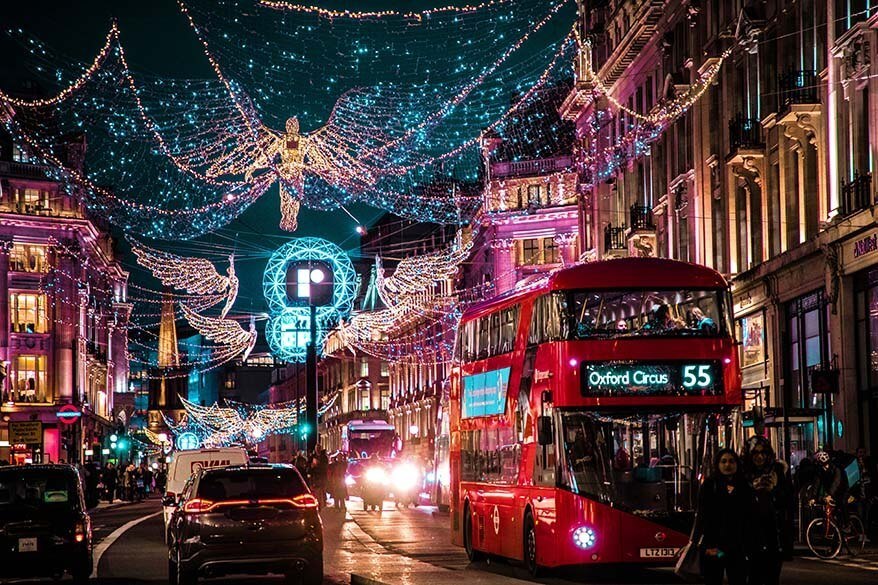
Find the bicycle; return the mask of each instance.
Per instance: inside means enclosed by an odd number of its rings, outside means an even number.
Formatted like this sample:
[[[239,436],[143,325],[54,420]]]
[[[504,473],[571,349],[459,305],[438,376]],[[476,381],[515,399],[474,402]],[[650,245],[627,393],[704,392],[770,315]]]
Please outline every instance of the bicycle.
[[[865,546],[865,537],[863,525],[861,519],[852,513],[849,517],[849,533],[841,529],[835,519],[835,504],[830,500],[823,505],[823,516],[813,519],[809,524],[806,530],[806,543],[814,555],[822,559],[831,559],[837,557],[843,545],[850,555],[854,556],[862,552]]]

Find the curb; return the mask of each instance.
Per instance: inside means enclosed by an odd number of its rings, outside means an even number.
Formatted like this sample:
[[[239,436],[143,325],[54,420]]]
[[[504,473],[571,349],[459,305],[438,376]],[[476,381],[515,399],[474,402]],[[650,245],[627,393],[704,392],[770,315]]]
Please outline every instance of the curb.
[[[354,573],[351,573],[350,585],[392,585],[387,583],[368,577]]]

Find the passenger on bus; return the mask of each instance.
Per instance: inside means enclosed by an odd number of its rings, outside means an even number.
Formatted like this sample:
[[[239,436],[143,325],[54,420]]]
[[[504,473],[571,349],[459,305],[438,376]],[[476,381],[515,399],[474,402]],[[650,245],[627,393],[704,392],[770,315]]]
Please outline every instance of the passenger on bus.
[[[617,322],[616,326],[616,330],[619,332],[627,332],[628,330],[628,326],[627,322],[623,319],[622,319]]]
[[[583,430],[580,428],[576,430],[571,449],[572,455],[571,457],[574,471],[579,472],[584,472],[588,467],[594,467],[595,455],[593,442],[587,439]]]
[[[698,307],[694,307],[690,313],[691,317],[690,321],[696,329],[710,333],[715,333],[717,330],[717,325],[713,319],[704,315],[703,311]]]

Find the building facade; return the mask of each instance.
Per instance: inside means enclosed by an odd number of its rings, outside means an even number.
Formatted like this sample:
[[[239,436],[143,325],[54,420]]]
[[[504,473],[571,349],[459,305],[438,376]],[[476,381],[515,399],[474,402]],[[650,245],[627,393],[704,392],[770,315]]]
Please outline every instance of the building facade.
[[[0,360],[5,371],[2,383],[2,421],[0,425],[0,459],[18,463],[33,462],[84,461],[86,457],[99,456],[104,434],[113,426],[113,395],[128,388],[128,321],[132,310],[127,301],[127,272],[123,270],[107,228],[89,216],[76,194],[52,178],[51,172],[5,136],[0,136]],[[65,147],[69,164],[82,160],[86,145],[83,137],[72,137]]]
[[[842,0],[693,1],[687,0],[580,1],[582,49],[577,58],[575,83],[560,112],[576,125],[585,257],[602,258],[635,254],[669,257],[708,265],[729,276],[733,283],[735,320],[742,349],[746,397],[744,419],[769,436],[793,463],[820,447],[850,450],[862,445],[878,451],[878,381],[872,303],[875,186],[871,180],[878,141],[876,62],[878,7],[871,3]],[[682,100],[731,49],[717,76],[685,113],[667,120],[659,136],[649,134],[661,105]],[[594,163],[604,151],[612,154],[600,168]]]

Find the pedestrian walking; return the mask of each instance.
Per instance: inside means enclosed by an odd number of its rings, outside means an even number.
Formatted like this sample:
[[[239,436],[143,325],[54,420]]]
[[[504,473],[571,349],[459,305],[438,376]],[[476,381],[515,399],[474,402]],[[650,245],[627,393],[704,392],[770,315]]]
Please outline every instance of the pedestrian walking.
[[[753,516],[753,491],[742,475],[742,465],[736,453],[730,449],[722,449],[716,455],[713,473],[701,486],[692,541],[698,545],[701,555],[701,569],[706,585],[721,585],[726,574],[729,585],[745,585],[747,576],[747,560],[745,542],[752,537],[751,521]]]
[[[108,504],[114,502],[117,484],[117,471],[113,463],[110,462],[104,471],[103,476],[103,483],[105,487],[105,493]]]
[[[753,537],[747,540],[751,543],[748,583],[752,585],[778,585],[783,562],[791,558],[793,534],[792,521],[794,513],[794,494],[788,466],[785,462],[777,460],[773,449],[769,441],[763,437],[755,437],[744,454],[744,475],[753,490],[755,510],[752,528],[754,532]]]
[[[329,462],[328,457],[324,449],[318,447],[313,456],[311,466],[312,491],[317,498],[322,508],[326,503],[326,489],[328,469]]]

